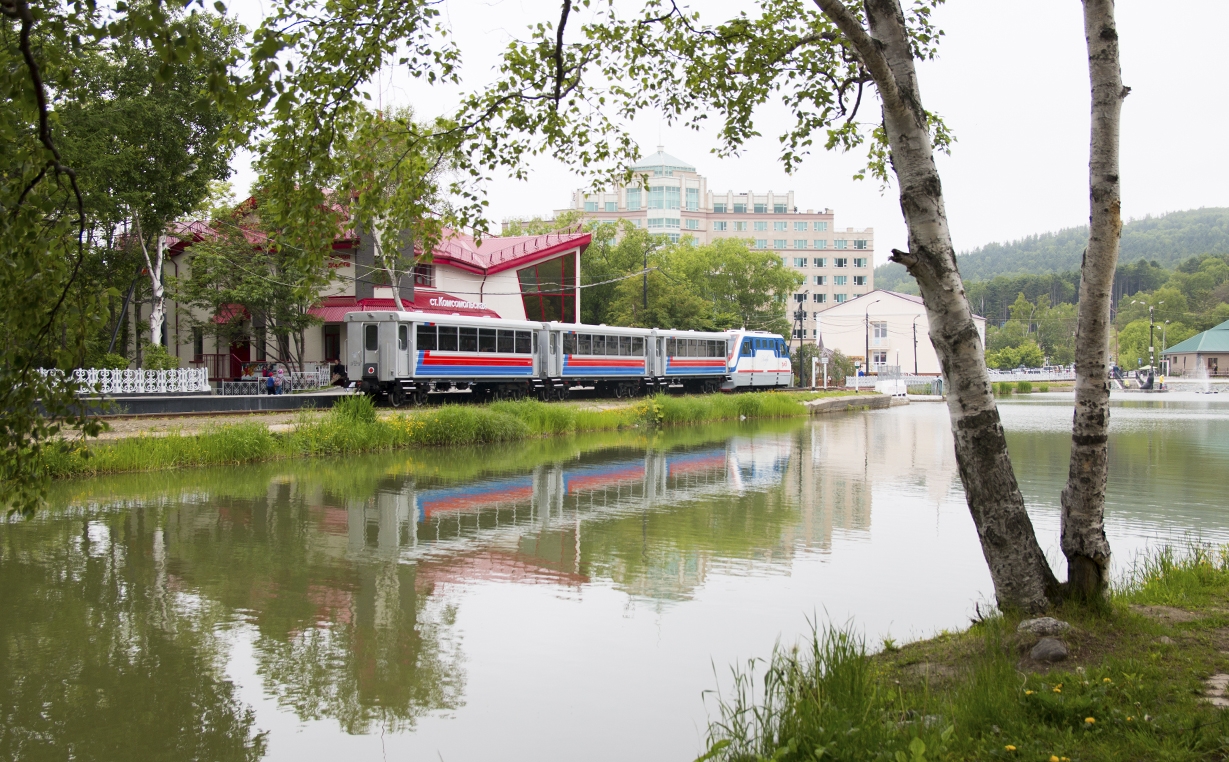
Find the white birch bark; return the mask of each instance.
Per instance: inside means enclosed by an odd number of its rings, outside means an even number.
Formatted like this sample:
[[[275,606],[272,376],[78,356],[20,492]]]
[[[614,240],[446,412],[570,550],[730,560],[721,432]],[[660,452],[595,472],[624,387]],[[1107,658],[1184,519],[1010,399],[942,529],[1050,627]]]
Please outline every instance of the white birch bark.
[[[149,322],[151,344],[162,344],[162,333],[165,316],[165,289],[163,279],[163,269],[166,247],[166,233],[160,233],[157,238],[155,255],[152,260],[142,231],[139,219],[134,214],[134,227],[151,281],[151,311]]]
[[[385,256],[379,224],[373,224],[372,229],[375,255],[389,279],[392,294],[397,311],[405,311],[400,294],[400,285],[395,270],[391,267],[389,258]]]
[[[1059,587],[1038,543],[1014,474],[984,360],[984,350],[957,268],[945,207],[903,12],[897,0],[864,0],[868,31],[840,0],[815,0],[855,48],[879,90],[892,165],[900,186],[900,203],[908,228],[909,252],[894,251],[892,259],[906,266],[918,283],[927,312],[930,338],[937,352],[948,386],[948,402],[958,465],[970,509],[1001,607],[1035,612],[1047,609]]]
[[[1090,205],[1090,238],[1082,263],[1075,346],[1076,368],[1076,399],[1068,480],[1061,497],[1062,511],[1061,547],[1068,561],[1068,590],[1073,596],[1088,598],[1103,593],[1108,582],[1110,548],[1103,529],[1104,499],[1108,473],[1109,379],[1110,306],[1122,224],[1119,167],[1119,127],[1122,102],[1129,90],[1122,85],[1113,0],[1083,0],[1091,88]]]

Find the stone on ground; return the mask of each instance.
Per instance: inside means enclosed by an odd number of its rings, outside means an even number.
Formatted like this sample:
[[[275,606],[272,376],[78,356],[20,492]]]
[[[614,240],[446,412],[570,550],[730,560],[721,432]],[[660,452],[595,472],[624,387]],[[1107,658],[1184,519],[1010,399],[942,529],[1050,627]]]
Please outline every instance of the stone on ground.
[[[1042,662],[1054,662],[1066,660],[1068,656],[1068,650],[1066,645],[1060,640],[1054,637],[1043,637],[1033,648],[1030,653],[1030,658],[1035,661]]]
[[[1017,632],[1043,636],[1055,636],[1063,634],[1071,629],[1071,624],[1052,617],[1047,616],[1021,621],[1017,628]]]

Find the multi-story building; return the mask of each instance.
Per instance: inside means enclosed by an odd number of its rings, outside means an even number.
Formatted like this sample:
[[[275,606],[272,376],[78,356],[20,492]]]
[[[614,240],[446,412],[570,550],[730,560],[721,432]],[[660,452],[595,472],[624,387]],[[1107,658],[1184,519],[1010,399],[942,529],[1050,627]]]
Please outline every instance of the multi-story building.
[[[660,147],[633,167],[638,179],[630,185],[603,192],[577,190],[568,209],[556,210],[555,214],[580,211],[588,218],[604,222],[627,220],[635,227],[665,235],[675,242],[688,235],[699,245],[724,237],[749,239],[754,247],[779,253],[785,265],[806,278],[792,298],[789,318],[792,323],[796,311],[806,316],[800,329],[795,323],[795,337],[813,339],[816,335],[818,313],[873,290],[873,228],[837,230],[832,209],[798,211],[793,190],[784,193],[744,191],[713,192],[695,167],[667,153]]]

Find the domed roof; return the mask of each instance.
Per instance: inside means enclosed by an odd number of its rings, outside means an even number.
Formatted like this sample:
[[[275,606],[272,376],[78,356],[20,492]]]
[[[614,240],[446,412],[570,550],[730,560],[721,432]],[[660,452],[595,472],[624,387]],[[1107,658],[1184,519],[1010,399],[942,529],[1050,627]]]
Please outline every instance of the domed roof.
[[[664,146],[658,146],[655,153],[643,158],[632,167],[633,170],[667,169],[692,172],[696,172],[696,167],[664,151]]]

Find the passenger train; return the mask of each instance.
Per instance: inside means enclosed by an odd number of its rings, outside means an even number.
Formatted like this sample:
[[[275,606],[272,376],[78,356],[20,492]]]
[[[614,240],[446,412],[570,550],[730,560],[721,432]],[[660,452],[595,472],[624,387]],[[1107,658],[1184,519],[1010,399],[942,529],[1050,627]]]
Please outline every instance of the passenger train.
[[[676,387],[691,392],[787,387],[793,381],[788,349],[781,336],[761,331],[735,330],[707,332],[507,320],[494,318],[379,310],[347,313],[347,373],[362,392],[387,399],[391,405],[422,404],[431,391],[468,390],[492,399],[517,399],[532,395],[544,400],[565,399],[573,389],[592,388],[601,393],[623,398]]]

